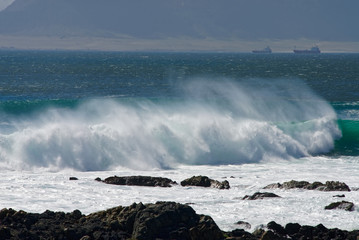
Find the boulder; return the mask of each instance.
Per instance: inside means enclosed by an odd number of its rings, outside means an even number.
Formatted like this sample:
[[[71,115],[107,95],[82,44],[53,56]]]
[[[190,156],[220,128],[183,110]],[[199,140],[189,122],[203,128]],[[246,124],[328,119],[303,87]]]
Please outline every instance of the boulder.
[[[211,179],[206,176],[194,176],[192,177],[181,181],[181,186],[194,186],[207,187],[211,187],[221,189],[229,189],[230,187],[229,182],[226,180],[222,182],[220,182],[216,180]]]
[[[332,203],[325,207],[325,210],[340,209],[342,209],[348,211],[354,211],[354,203],[346,201],[342,201],[340,202],[336,202]]]
[[[236,221],[236,226],[237,224],[239,228],[244,229],[250,229],[251,228],[251,224],[247,222],[243,221],[238,221],[237,223]]]
[[[126,176],[122,177],[114,176],[113,177],[109,177],[102,181],[105,183],[110,184],[120,185],[141,186],[162,187],[170,187],[173,185],[177,184],[176,182],[171,180],[171,179],[159,177],[143,176]],[[98,178],[97,181],[101,181]]]
[[[301,225],[297,223],[288,223],[287,225],[286,223],[285,230],[289,235],[293,235],[299,232],[299,231],[301,227]]]
[[[320,182],[316,182],[310,183],[306,181],[298,181],[292,180],[290,181],[282,183],[284,184],[276,183],[270,184],[263,188],[266,189],[277,189],[275,188],[284,189],[293,189],[295,188],[312,190],[327,191],[350,191],[350,189],[345,183],[337,181],[328,181],[324,184]]]
[[[281,197],[273,193],[267,192],[257,192],[252,195],[247,195],[242,198],[242,200],[254,200],[268,198],[279,198]]]
[[[223,234],[211,217],[203,215],[198,215],[190,206],[172,202],[158,202],[154,204],[149,204],[135,203],[127,207],[120,206],[103,211],[98,212],[87,215],[82,215],[80,211],[76,210],[71,213],[53,212],[48,210],[41,214],[27,213],[23,211],[17,211],[10,209],[4,209],[0,211],[0,239],[90,239],[94,240],[101,239],[174,239],[208,239],[217,240],[224,239]]]
[[[267,228],[277,233],[278,234],[282,235],[286,235],[287,233],[284,227],[277,223],[273,221],[272,221],[267,224]]]
[[[337,181],[327,181],[323,186],[319,186],[319,187],[315,189],[322,191],[350,191],[350,189],[345,183]]]

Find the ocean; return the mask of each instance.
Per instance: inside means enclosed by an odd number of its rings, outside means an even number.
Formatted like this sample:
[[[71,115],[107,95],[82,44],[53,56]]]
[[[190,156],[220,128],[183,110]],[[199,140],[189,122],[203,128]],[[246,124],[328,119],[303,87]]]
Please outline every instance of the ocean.
[[[236,221],[246,221],[252,225],[252,230],[273,220],[281,224],[295,222],[305,225],[324,224],[327,228],[358,229],[359,207],[352,212],[323,209],[331,202],[346,200],[359,204],[359,54],[319,54],[315,55],[223,53],[164,53],[134,52],[34,51],[1,50],[0,56],[0,207],[41,213],[47,209],[68,212],[77,209],[86,214],[120,205],[129,205],[134,202],[174,201],[191,204],[197,213],[210,215],[223,231],[237,228]],[[168,177],[178,182],[195,175],[205,175],[213,179],[230,181],[231,189],[225,190],[175,186],[171,188],[157,188],[107,185],[93,180],[98,177],[114,176],[142,175]],[[281,199],[241,200],[244,196],[259,191],[268,191],[261,188],[271,183],[289,181],[293,179],[311,181],[343,181],[351,187],[352,192],[345,192],[345,199],[332,197],[343,193],[303,190],[269,190],[279,195]],[[79,177],[79,181],[68,181],[71,176]]]

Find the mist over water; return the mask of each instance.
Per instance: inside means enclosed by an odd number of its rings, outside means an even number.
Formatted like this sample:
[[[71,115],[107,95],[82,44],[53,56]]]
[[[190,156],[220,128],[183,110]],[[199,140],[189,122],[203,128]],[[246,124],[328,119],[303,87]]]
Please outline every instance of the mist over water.
[[[337,126],[335,112],[329,104],[318,96],[300,80],[289,80],[279,79],[275,80],[251,79],[239,82],[220,78],[199,78],[185,80],[181,86],[177,86],[179,97],[151,99],[138,98],[116,99],[96,99],[88,100],[73,108],[51,107],[16,117],[9,117],[0,128],[0,168],[15,169],[47,168],[55,171],[69,168],[82,171],[97,170],[111,170],[121,166],[139,170],[175,168],[179,164],[201,165],[206,164],[214,165],[252,163],[267,161],[286,160],[325,153],[333,149],[335,139],[339,138],[341,134]]]

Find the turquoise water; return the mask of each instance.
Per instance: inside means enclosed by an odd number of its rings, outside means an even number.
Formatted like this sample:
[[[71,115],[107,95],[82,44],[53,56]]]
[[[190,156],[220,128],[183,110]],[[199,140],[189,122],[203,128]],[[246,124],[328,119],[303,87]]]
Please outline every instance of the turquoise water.
[[[273,54],[268,55],[204,53],[143,53],[28,51],[0,51],[0,163],[7,168],[30,167],[43,167],[72,168],[80,170],[107,170],[117,166],[136,168],[158,167],[169,168],[179,164],[239,164],[251,162],[261,162],[276,159],[289,159],[320,155],[335,156],[359,156],[359,54],[327,54],[313,55]]]

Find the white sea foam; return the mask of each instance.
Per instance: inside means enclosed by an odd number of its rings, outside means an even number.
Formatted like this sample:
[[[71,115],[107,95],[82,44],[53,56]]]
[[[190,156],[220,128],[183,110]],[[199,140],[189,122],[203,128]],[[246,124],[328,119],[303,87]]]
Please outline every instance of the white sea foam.
[[[228,80],[204,81],[200,79],[182,86],[182,98],[169,101],[151,101],[141,100],[124,102],[100,99],[88,101],[75,109],[51,108],[43,112],[18,119],[10,119],[10,125],[0,135],[0,163],[2,168],[23,170],[42,167],[57,170],[70,168],[82,171],[109,170],[121,166],[139,170],[154,168],[165,169],[174,168],[179,164],[199,165],[204,164],[214,165],[227,164],[257,163],[280,159],[292,159],[326,152],[333,148],[334,140],[341,135],[336,123],[336,116],[331,106],[318,97],[300,81],[287,83],[281,80],[274,80],[269,84],[254,80],[237,83]]]
[[[240,220],[249,222],[252,226],[250,232],[260,225],[273,220],[283,225],[290,222],[297,222],[303,225],[315,225],[322,223],[329,228],[336,227],[349,230],[358,229],[359,215],[358,206],[354,212],[347,212],[343,210],[324,210],[325,206],[332,202],[345,200],[353,202],[358,205],[359,191],[343,192],[325,192],[306,190],[267,190],[261,189],[268,184],[293,180],[305,180],[311,182],[332,180],[345,181],[352,189],[359,188],[357,177],[359,173],[359,158],[331,159],[317,157],[286,161],[237,165],[209,166],[180,166],[175,170],[165,170],[137,171],[122,168],[115,171],[86,172],[64,171],[53,173],[38,169],[32,172],[22,171],[1,171],[0,176],[0,207],[19,209],[32,212],[42,212],[47,209],[70,212],[77,208],[85,214],[120,205],[127,206],[134,202],[153,203],[157,201],[174,201],[182,203],[190,203],[198,214],[206,214],[212,216],[221,229],[230,230],[238,227],[235,223]],[[220,181],[228,180],[231,187],[228,191],[208,188],[175,186],[171,188],[124,186],[109,185],[93,180],[97,177],[105,178],[113,175],[122,176],[139,175],[167,177],[179,182],[194,175],[205,175]],[[269,191],[278,194],[281,198],[257,200],[253,201],[240,199],[246,195],[252,194],[258,191]],[[70,176],[78,177],[79,181],[69,181]],[[345,198],[332,197],[338,194],[345,194]]]

